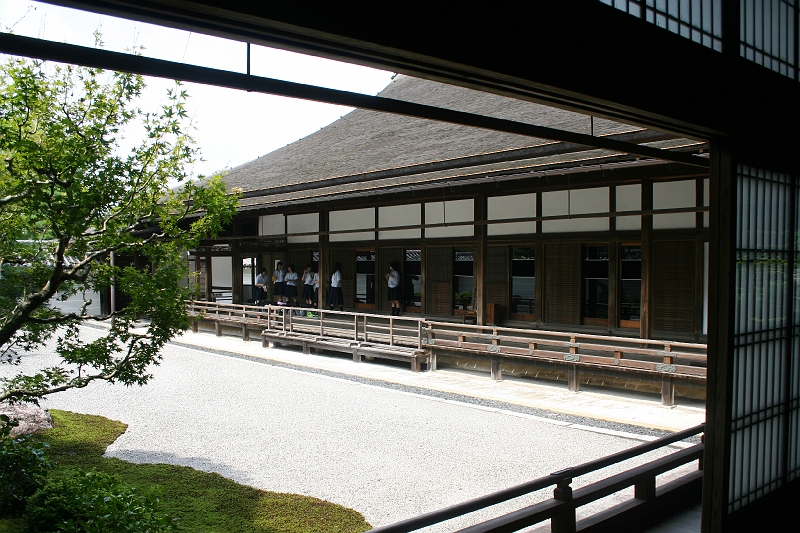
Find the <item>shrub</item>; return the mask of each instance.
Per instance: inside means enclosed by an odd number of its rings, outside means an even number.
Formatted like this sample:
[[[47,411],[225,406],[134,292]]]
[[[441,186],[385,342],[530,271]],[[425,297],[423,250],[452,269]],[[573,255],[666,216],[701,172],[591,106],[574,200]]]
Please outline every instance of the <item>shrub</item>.
[[[162,504],[158,490],[141,491],[122,483],[117,477],[97,471],[68,471],[63,476],[48,481],[47,485],[29,499],[26,514],[29,531],[40,532],[76,533],[80,532],[95,533],[156,533],[176,531],[178,526],[177,520],[161,511]]]
[[[28,436],[12,438],[9,431],[19,424],[3,414],[0,418],[0,517],[11,517],[21,515],[25,509],[26,499],[44,486],[47,473],[52,466],[45,456],[45,444],[30,441]]]

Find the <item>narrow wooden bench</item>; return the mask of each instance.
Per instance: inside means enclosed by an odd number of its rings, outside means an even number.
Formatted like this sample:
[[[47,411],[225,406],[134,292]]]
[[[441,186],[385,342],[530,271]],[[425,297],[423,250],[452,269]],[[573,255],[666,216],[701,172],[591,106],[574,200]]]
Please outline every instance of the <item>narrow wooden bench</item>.
[[[419,372],[422,364],[428,361],[427,351],[405,346],[392,346],[362,341],[294,332],[264,330],[261,334],[263,347],[268,347],[270,342],[276,345],[283,344],[301,346],[304,354],[309,354],[311,349],[327,350],[351,354],[355,362],[361,362],[363,357],[405,361],[410,363],[412,371]]]

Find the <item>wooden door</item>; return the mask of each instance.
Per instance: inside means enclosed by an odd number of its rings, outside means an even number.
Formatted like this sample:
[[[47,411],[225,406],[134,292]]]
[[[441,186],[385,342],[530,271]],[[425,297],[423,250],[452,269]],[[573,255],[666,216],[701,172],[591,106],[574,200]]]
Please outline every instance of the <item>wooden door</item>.
[[[695,241],[659,241],[653,245],[653,273],[651,289],[651,296],[653,300],[653,330],[664,331],[694,332],[695,294],[695,253],[696,249]]]
[[[491,323],[499,323],[506,319],[510,304],[510,248],[507,246],[488,246],[487,253],[486,268],[483,273],[486,276],[485,295],[487,313],[491,306],[497,305],[499,308]]]
[[[426,313],[437,315],[453,315],[453,274],[452,270],[453,264],[453,247],[431,247],[426,250],[427,266],[424,279],[426,303]]]
[[[545,244],[545,282],[546,322],[568,324],[580,324],[581,318],[581,244],[565,243],[567,244]]]

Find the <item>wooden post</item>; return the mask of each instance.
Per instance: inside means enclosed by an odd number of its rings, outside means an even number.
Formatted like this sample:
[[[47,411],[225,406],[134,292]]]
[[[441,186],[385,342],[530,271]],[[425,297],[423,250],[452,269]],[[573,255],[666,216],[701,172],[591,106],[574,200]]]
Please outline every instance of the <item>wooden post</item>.
[[[642,277],[641,282],[642,288],[640,314],[640,338],[645,339],[651,338],[653,317],[652,296],[653,245],[652,241],[653,225],[653,215],[642,215],[641,220]],[[653,182],[645,178],[642,182],[642,210],[653,210]]]
[[[661,393],[662,405],[671,407],[675,405],[675,395],[672,377],[668,375],[662,375],[662,384]],[[673,357],[666,355],[662,357],[664,365],[671,365],[673,362]],[[667,343],[665,346],[665,353],[671,352],[671,345]]]
[[[475,237],[475,247],[473,253],[473,268],[474,280],[473,285],[475,293],[475,299],[476,323],[479,325],[486,325],[486,266],[488,251],[487,233],[488,229],[487,224],[479,224],[474,225]],[[487,199],[485,193],[479,193],[474,200],[474,218],[475,222],[485,222],[487,215]]]
[[[568,387],[569,391],[577,393],[580,389],[579,374],[579,370],[577,365],[573,364],[569,364],[568,369]]]
[[[554,490],[554,499],[565,503],[551,518],[551,529],[552,533],[576,533],[576,517],[575,508],[572,502],[572,489],[570,485],[572,478],[566,478],[559,482]]]
[[[394,323],[394,318],[390,316],[389,321],[389,345],[393,347],[394,333],[394,329],[393,331]]]
[[[650,501],[656,499],[656,481],[655,476],[649,476],[635,483],[634,488],[635,493],[634,496],[638,499]]]
[[[500,364],[500,358],[496,356],[491,356],[491,376],[493,380],[498,381],[502,381],[502,374]]]

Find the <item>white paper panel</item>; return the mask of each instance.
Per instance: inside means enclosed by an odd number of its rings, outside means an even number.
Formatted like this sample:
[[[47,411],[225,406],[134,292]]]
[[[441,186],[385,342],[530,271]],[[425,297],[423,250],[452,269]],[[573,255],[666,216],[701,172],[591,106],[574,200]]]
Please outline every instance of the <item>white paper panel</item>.
[[[410,229],[406,230],[379,231],[379,240],[405,239],[416,239],[421,238],[421,229]]]
[[[214,287],[232,287],[232,258],[229,256],[211,256],[212,274],[212,283]]]
[[[268,215],[260,216],[260,222],[259,235],[285,235],[285,229],[284,214],[276,214],[274,215]]]
[[[609,209],[609,187],[603,187],[601,188],[582,189],[567,191],[565,190],[544,192],[542,200],[542,216],[554,216],[572,214],[607,213]]]
[[[683,180],[674,182],[658,183],[653,183],[653,201],[654,209],[664,209],[686,207],[694,207],[696,203],[696,180]],[[694,213],[653,215],[653,229],[661,229],[693,228],[696,224],[696,218]]]
[[[417,225],[421,224],[421,204],[407,204],[396,206],[387,206],[379,207],[379,227],[383,228],[392,227]]]
[[[600,217],[598,218],[591,218],[569,219],[550,221],[543,221],[542,230],[545,233],[580,232],[595,231],[608,231],[609,227],[609,219],[606,217]]]
[[[536,217],[536,193],[504,196],[487,197],[487,220],[497,220],[515,218]]]
[[[330,242],[360,241],[371,241],[375,239],[375,232],[372,231],[368,232],[359,232],[336,234],[330,234],[329,237]]]
[[[450,223],[472,221],[474,218],[474,201],[470,199],[463,200],[425,203],[425,220],[426,224],[433,224],[445,222],[444,218],[446,217],[446,222]],[[462,226],[431,228],[425,229],[425,234],[426,238],[433,238],[467,236],[474,236],[474,227],[470,225],[468,226]]]
[[[291,215],[287,215],[287,233],[292,233],[319,232],[319,213],[306,213],[308,214]],[[309,235],[307,236],[291,236],[287,237],[287,243],[296,243],[319,242],[319,235]]]
[[[641,210],[641,184],[635,184],[631,185],[616,186],[616,209],[618,212],[625,211],[637,211]]]
[[[330,231],[362,229],[370,229],[375,228],[375,212],[374,208],[366,208],[362,209],[335,211],[330,212]]]
[[[616,217],[616,230],[620,231],[639,230],[641,229],[641,216],[626,216],[622,217]]]
[[[536,232],[536,222],[519,222],[516,223],[490,224],[487,229],[487,234],[490,235],[532,234]]]

